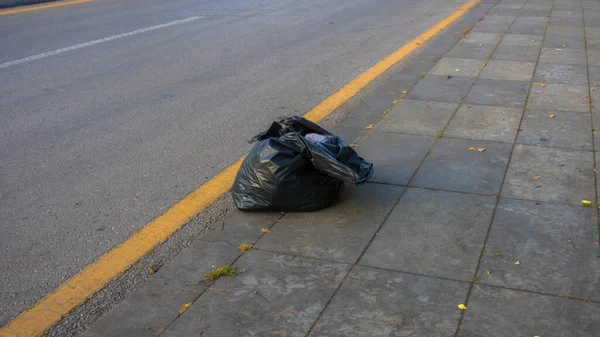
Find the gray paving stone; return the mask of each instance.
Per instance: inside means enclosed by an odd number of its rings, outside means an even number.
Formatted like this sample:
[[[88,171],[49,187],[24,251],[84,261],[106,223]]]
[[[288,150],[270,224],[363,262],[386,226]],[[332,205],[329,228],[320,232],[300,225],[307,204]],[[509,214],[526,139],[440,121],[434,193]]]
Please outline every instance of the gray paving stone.
[[[458,103],[412,100],[404,99],[392,108],[392,109],[376,126],[374,130],[378,131],[415,134],[434,136],[442,131],[458,107]]]
[[[517,139],[517,143],[525,144],[589,150],[593,150],[590,115],[586,113],[581,113],[528,109],[527,109],[523,118],[521,129]],[[548,118],[550,114],[554,115],[554,118]]]
[[[530,17],[522,16],[517,18],[513,24],[513,26],[516,25],[539,25],[545,27],[548,22],[549,18],[547,17]]]
[[[370,132],[358,143],[357,150],[363,156],[373,163],[376,168],[373,176],[369,181],[401,185],[406,185],[435,141],[435,136],[428,136],[401,134],[382,132],[374,130]]]
[[[554,9],[551,14],[552,17],[582,17],[582,15],[581,11],[575,11],[563,9],[557,9],[561,7],[559,5],[558,8]]]
[[[429,75],[447,76],[476,77],[479,73],[483,67],[483,61],[475,59],[465,58],[458,58],[444,57],[430,70]]]
[[[495,44],[484,44],[482,45],[474,43],[467,43],[460,41],[445,55],[451,57],[460,57],[464,58],[466,57],[474,59],[488,59],[494,50],[496,46]]]
[[[545,9],[550,10],[552,7],[552,3],[542,2],[541,1],[538,3],[533,3],[530,1],[523,6],[523,9]]]
[[[527,81],[531,81],[535,67],[535,63],[531,62],[526,62],[502,60],[491,60],[486,63],[486,66],[481,73],[479,77],[482,78],[504,80]]]
[[[545,63],[540,63],[536,69],[534,80],[535,82],[548,83],[576,84],[583,85],[588,85],[587,67],[583,65],[553,64]]]
[[[501,43],[496,49],[492,55],[490,59],[503,60],[523,61],[528,62],[536,62],[538,58],[540,51],[540,46],[517,46],[505,45]]]
[[[521,10],[520,15],[520,16],[527,17],[545,17],[549,16],[550,12],[550,9],[544,8],[546,9],[525,9]]]
[[[586,25],[585,33],[586,37],[595,38],[600,38],[600,27],[587,27]]]
[[[592,152],[539,147],[526,145],[516,145],[505,179],[502,196],[513,198],[569,204],[579,204],[581,200],[595,200],[593,167],[594,168]],[[537,176],[541,177],[536,180]]]
[[[539,62],[544,63],[566,64],[581,65],[586,65],[586,51],[582,49],[566,48],[542,48]]]
[[[456,307],[456,303],[461,303],[467,295],[468,284],[454,281],[435,279],[357,266],[351,273],[338,292],[309,337],[382,336],[396,337],[405,336],[450,336],[454,334],[460,317],[460,311]]]
[[[574,37],[584,36],[584,32],[583,27],[570,26],[554,25],[549,25],[546,34],[550,36],[558,35],[563,36],[576,36]]]
[[[474,104],[478,104],[502,106],[508,106],[519,107],[524,106],[528,91],[529,86],[529,82],[523,81],[514,81],[483,79],[479,79],[470,91],[465,99],[465,102]]]
[[[600,112],[600,87],[596,86],[597,87],[593,87],[593,83],[590,89],[590,95],[592,111],[596,113]]]
[[[238,270],[246,270],[232,278],[227,277],[217,280],[204,294],[161,335],[166,337],[211,336],[221,337],[240,336],[304,336],[308,331],[315,320],[347,273],[350,266],[322,261],[251,250],[240,258],[235,265]]]
[[[421,167],[411,185],[413,186],[492,195],[498,194],[512,145],[508,144],[481,141],[457,139],[441,138]],[[485,152],[469,151],[469,147],[485,148]]]
[[[600,38],[586,38],[587,46],[587,50],[589,51],[593,50],[595,51],[600,50]]]
[[[456,114],[452,119],[444,133],[444,135],[449,137],[480,140],[495,141],[513,143],[518,130],[523,108],[497,107],[493,106],[464,104],[459,109]]]
[[[598,239],[597,219],[594,207],[569,206],[518,200],[502,199],[497,209],[486,246],[478,276],[476,282],[506,287],[593,300],[600,300],[600,261],[597,257],[598,247],[594,242]],[[520,264],[514,265],[517,260]]]
[[[546,25],[545,24],[539,25],[541,24],[514,24],[509,28],[508,33],[513,34],[521,34],[538,35],[542,35],[545,33],[546,29]]]
[[[600,67],[597,67],[592,66],[588,67],[588,72],[589,76],[590,86],[592,86],[595,84],[600,85]]]
[[[543,35],[516,34],[506,34],[503,39],[500,45],[519,46],[533,46],[540,47],[543,39]]]
[[[404,97],[408,99],[442,101],[459,102],[465,95],[474,81],[474,78],[462,77],[455,76],[448,79],[443,76],[426,76],[417,83],[417,85]]]
[[[204,279],[204,274],[210,271],[212,265],[220,265],[233,263],[240,254],[235,248],[224,242],[198,242],[192,244],[184,250],[172,261],[163,266],[152,278],[150,282],[140,287],[128,296],[116,307],[101,318],[82,335],[86,337],[155,336],[175,319],[182,304],[192,301],[204,292],[204,287],[198,282]]]
[[[501,40],[502,36],[502,32],[496,33],[482,33],[472,32],[463,37],[462,41],[466,43],[487,44],[497,44]]]
[[[553,15],[550,20],[550,25],[568,26],[579,27],[583,27],[583,20],[582,16],[574,16],[576,15],[570,16],[555,16]]]
[[[255,242],[262,234],[261,229],[265,228],[269,229],[283,216],[279,213],[265,212],[256,213],[242,212],[238,210],[232,210],[225,218],[222,222],[217,224],[209,229],[206,234],[198,240],[208,242],[225,242],[229,244],[233,247],[236,247],[243,243],[250,244]]]
[[[399,202],[359,263],[360,265],[371,266],[426,275],[456,279],[470,282],[473,277],[496,203],[491,197],[468,194],[409,188]]]
[[[544,40],[543,47],[546,48],[569,48],[585,50],[586,46],[586,42],[584,36],[568,36],[554,35],[552,36],[546,36]]]
[[[556,84],[551,83],[545,84],[545,87],[541,87],[542,83],[534,82],[531,88],[527,106],[528,108],[553,110],[585,112],[589,110],[589,102],[588,87],[584,85]]]
[[[495,7],[495,8],[499,8],[516,9],[522,9],[524,5],[524,4],[520,2],[518,3],[509,3],[499,2]]]
[[[327,259],[350,263],[355,263],[358,258],[403,191],[402,187],[377,184],[366,184],[359,189],[348,187],[340,201],[335,205],[319,212],[305,213],[287,213],[273,228],[269,234],[264,237],[256,244],[256,248],[280,252]]]
[[[600,51],[594,50],[588,50],[587,54],[588,56],[588,65],[591,66],[600,66]]]
[[[493,22],[479,22],[471,29],[471,33],[483,33],[498,34],[502,34],[507,30],[511,23]],[[497,42],[492,43],[495,45]],[[480,43],[475,43],[478,45]],[[492,44],[491,42],[487,44]]]
[[[595,337],[600,329],[600,306],[596,303],[587,303],[580,301],[492,287],[475,285],[466,310],[458,336],[465,337],[485,336],[494,337],[519,336],[527,337],[532,336],[564,336]]]

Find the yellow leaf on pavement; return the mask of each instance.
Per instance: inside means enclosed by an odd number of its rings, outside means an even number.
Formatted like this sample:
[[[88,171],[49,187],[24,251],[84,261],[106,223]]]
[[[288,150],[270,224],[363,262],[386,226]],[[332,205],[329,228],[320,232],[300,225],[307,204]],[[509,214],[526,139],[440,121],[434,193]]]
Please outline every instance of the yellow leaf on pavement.
[[[483,152],[487,149],[485,148],[477,148],[477,151],[479,152]]]
[[[183,304],[180,309],[179,311],[179,315],[182,315],[190,306],[191,308],[192,302],[188,302],[188,303]]]
[[[458,307],[460,310],[465,310],[467,309],[466,305],[462,304],[459,304]]]
[[[370,124],[364,129],[369,130],[370,130],[374,128],[374,125],[372,124]]]
[[[516,261],[515,264],[516,265],[520,265],[520,261]]]
[[[584,207],[588,207],[591,203],[591,201],[587,200],[581,200],[581,205]]]

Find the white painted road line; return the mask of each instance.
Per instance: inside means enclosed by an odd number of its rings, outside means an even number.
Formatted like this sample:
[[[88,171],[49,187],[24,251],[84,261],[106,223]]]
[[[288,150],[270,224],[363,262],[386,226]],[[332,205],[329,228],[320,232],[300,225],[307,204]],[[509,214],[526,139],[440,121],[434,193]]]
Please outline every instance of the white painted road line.
[[[44,58],[70,51],[92,46],[98,44],[131,36],[159,29],[181,24],[197,20],[203,18],[202,16],[193,16],[183,19],[177,20],[163,24],[153,26],[136,30],[129,32],[95,40],[47,52],[34,55],[0,64],[0,69]]]

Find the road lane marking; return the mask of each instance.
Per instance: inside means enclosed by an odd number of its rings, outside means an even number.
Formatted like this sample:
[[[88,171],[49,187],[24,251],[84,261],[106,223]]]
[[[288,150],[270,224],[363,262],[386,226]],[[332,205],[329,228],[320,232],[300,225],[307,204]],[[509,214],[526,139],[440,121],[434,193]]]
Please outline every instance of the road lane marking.
[[[94,0],[73,0],[75,1],[70,1],[57,3],[48,5],[44,5],[32,7],[23,8],[12,10],[0,11],[0,16],[13,14],[31,11],[33,11],[50,8],[65,6],[75,4],[91,2]]]
[[[0,330],[0,337],[39,336],[56,324],[72,310],[96,293],[180,229],[192,219],[211,205],[224,194],[228,192],[244,157],[237,161],[184,198],[121,244],[88,266],[52,293],[40,301],[30,309],[22,313]],[[320,122],[390,68],[461,17],[478,4],[479,0],[471,0],[449,16],[360,75],[306,113],[304,117],[316,123]]]
[[[44,58],[63,53],[111,41],[156,30],[193,21],[203,18],[202,16],[193,16],[188,18],[172,21],[167,23],[144,28],[121,34],[115,35],[100,39],[78,44],[67,47],[54,50],[7,62],[0,64],[0,69]]]

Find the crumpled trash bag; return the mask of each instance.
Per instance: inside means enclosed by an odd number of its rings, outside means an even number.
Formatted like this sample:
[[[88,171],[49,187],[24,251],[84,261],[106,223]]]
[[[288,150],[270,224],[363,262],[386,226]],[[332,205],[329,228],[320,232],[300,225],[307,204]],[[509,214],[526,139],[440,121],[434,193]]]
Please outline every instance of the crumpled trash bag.
[[[317,125],[299,116],[293,116],[273,123],[267,131],[260,133],[249,141],[256,143],[241,165],[231,189],[232,196],[237,208],[244,211],[315,211],[333,204],[344,188],[344,183],[360,185],[366,182],[373,174],[373,165],[363,159],[343,140]]]

